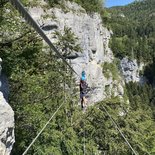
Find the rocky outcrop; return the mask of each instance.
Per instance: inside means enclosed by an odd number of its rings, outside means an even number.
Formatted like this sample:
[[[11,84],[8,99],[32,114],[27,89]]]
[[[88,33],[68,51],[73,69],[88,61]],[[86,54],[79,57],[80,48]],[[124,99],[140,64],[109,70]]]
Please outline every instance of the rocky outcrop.
[[[108,46],[110,37],[112,32],[107,29],[108,28],[103,27],[102,22],[100,15],[96,13],[88,15],[84,9],[75,3],[66,2],[65,7],[66,5],[65,11],[59,8],[45,9],[41,9],[44,7],[34,7],[29,9],[29,11],[32,16],[38,23],[38,24],[43,25],[42,28],[46,35],[50,38],[52,42],[57,42],[53,34],[56,30],[60,31],[63,35],[64,27],[71,28],[72,31],[78,39],[78,43],[79,43],[83,53],[76,53],[77,56],[72,59],[71,63],[75,71],[80,75],[82,70],[86,70],[87,78],[88,85],[92,88],[89,94],[89,101],[92,103],[100,101],[107,97],[105,90],[107,84],[109,88],[113,88],[112,84],[117,83],[110,79],[105,78],[102,69],[102,65],[104,62],[113,63],[113,54]],[[45,2],[41,2],[42,6],[46,5]],[[77,75],[77,83],[79,82],[79,78]],[[114,94],[116,95],[121,94],[116,92]],[[121,92],[122,90],[124,88],[121,88]]]
[[[12,109],[9,105],[6,100],[7,100],[8,94],[8,84],[7,84],[5,76],[2,74],[1,73],[1,63],[0,66],[0,155],[9,155],[12,149],[13,145],[15,141],[14,132],[14,113]],[[0,62],[2,62],[1,58],[0,57]],[[5,99],[4,97],[5,95]]]
[[[134,82],[138,82],[142,84],[145,83],[146,79],[142,76],[140,76],[140,72],[143,68],[144,65],[142,64],[138,66],[138,64],[136,60],[129,60],[128,58],[124,58],[121,60],[120,67],[121,71],[125,81],[127,83],[131,81]]]

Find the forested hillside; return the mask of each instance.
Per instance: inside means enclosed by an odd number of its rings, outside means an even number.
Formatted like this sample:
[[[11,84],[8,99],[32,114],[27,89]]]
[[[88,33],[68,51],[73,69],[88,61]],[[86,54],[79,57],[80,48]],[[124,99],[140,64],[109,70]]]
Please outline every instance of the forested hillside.
[[[115,55],[115,56],[120,58],[126,56],[127,56],[131,58],[135,58],[142,62],[146,63],[149,62],[153,62],[153,61],[155,54],[155,38],[155,10],[154,5],[155,7],[155,1],[151,0],[143,0],[145,1],[135,2],[125,7],[114,7],[109,10],[108,11],[109,15],[105,19],[107,23],[112,29],[114,33],[113,37],[111,41],[111,47]]]
[[[137,1],[133,3],[126,6],[121,7],[121,6],[111,8],[106,10],[103,16],[103,20],[105,25],[110,29],[112,29],[113,33],[111,41],[110,46],[116,58],[120,61],[123,57],[127,57],[130,59],[136,59],[139,64],[145,64],[145,66],[140,74],[147,78],[147,82],[141,86],[139,83],[133,83],[131,82],[126,85],[127,96],[128,96],[131,108],[132,117],[134,120],[134,113],[138,113],[135,115],[141,119],[141,121],[136,123],[139,127],[138,128],[143,130],[143,134],[135,133],[133,134],[139,139],[138,141],[142,144],[138,145],[144,152],[142,153],[137,147],[137,152],[140,154],[154,154],[154,144],[153,140],[147,140],[146,136],[147,137],[152,137],[151,129],[154,125],[154,104],[155,106],[154,98],[155,92],[154,88],[155,70],[154,72],[155,64],[155,6],[155,0],[140,0],[142,1]],[[150,133],[146,134],[146,128],[141,127],[145,124],[149,123],[151,128],[147,130]],[[146,144],[143,140],[148,141],[148,144],[152,143],[152,149],[148,146]],[[145,117],[141,115],[141,112],[145,114],[147,123],[144,121]],[[130,120],[126,126],[130,125]],[[133,123],[132,127],[134,127],[135,123]],[[137,131],[136,127],[134,131]],[[135,136],[131,137],[131,139]],[[143,138],[140,140],[139,138]],[[148,109],[148,114],[147,112]]]
[[[15,131],[16,141],[11,155],[21,155],[37,134],[60,105],[64,103],[62,107],[44,131],[26,154],[31,155],[97,155],[101,154],[110,155],[133,155],[132,151],[121,136],[105,111],[105,107],[109,112],[136,152],[140,155],[155,155],[155,109],[154,70],[155,36],[155,17],[154,19],[155,4],[155,0],[148,0],[140,2],[136,2],[128,6],[112,8],[105,11],[102,7],[102,1],[98,0],[91,0],[87,1],[79,0],[73,0],[84,7],[88,13],[96,11],[101,13],[103,20],[103,24],[113,31],[112,38],[110,44],[116,58],[120,59],[126,56],[130,58],[136,58],[139,62],[143,62],[147,65],[142,73],[148,78],[148,83],[141,85],[137,83],[129,83],[124,86],[125,93],[122,100],[122,98],[112,96],[97,104],[88,108],[85,113],[82,112],[81,107],[77,105],[79,100],[76,94],[78,90],[75,89],[74,78],[72,73],[68,68],[52,51],[44,52],[42,40],[38,34],[24,21],[16,10],[7,2],[1,3],[0,10],[0,28],[1,32],[0,49],[0,56],[3,60],[3,72],[8,76],[10,83],[10,93],[9,102],[15,112]],[[48,0],[50,7],[63,7],[59,1],[55,0]],[[71,41],[76,41],[73,35],[69,35]],[[28,5],[28,1],[23,0],[24,5]],[[72,45],[69,50],[75,50]]]

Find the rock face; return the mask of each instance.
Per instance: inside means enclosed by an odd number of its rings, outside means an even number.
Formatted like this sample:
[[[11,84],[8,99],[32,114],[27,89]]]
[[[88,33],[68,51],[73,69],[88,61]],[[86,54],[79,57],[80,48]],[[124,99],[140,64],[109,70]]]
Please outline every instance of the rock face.
[[[100,15],[96,13],[88,15],[84,9],[75,3],[66,2],[66,9],[64,10],[57,8],[48,9],[44,10],[42,8],[44,7],[35,7],[28,9],[33,18],[41,25],[43,25],[43,29],[46,34],[51,40],[53,42],[57,41],[52,34],[56,30],[60,31],[63,35],[64,27],[71,28],[72,31],[78,39],[78,43],[79,43],[83,53],[76,53],[78,56],[70,61],[75,71],[81,76],[82,70],[85,70],[87,75],[87,81],[88,85],[92,88],[91,92],[89,94],[89,99],[91,103],[97,102],[102,100],[107,97],[105,91],[106,84],[109,88],[113,88],[112,84],[116,83],[112,79],[108,79],[104,77],[102,69],[103,62],[113,63],[113,54],[108,46],[110,37],[112,32],[110,32],[107,28],[103,27],[102,22]],[[80,77],[76,77],[78,83]],[[46,5],[44,1],[40,4]],[[116,92],[115,92],[115,95],[121,94]],[[121,90],[122,92],[122,87]]]
[[[129,60],[128,58],[124,58],[121,60],[120,67],[120,68],[122,72],[122,74],[124,78],[126,83],[130,82],[130,81],[134,82],[138,82],[142,84],[145,83],[145,78],[139,75],[140,70],[142,70],[143,66],[144,65],[140,65],[140,68],[138,65],[136,60]]]
[[[13,145],[15,141],[14,132],[14,113],[12,109],[9,105],[6,100],[7,100],[8,94],[8,84],[7,84],[5,76],[1,74],[1,63],[0,65],[0,155],[9,155],[11,152]],[[2,61],[0,57],[0,62]],[[5,95],[5,99],[4,97]]]

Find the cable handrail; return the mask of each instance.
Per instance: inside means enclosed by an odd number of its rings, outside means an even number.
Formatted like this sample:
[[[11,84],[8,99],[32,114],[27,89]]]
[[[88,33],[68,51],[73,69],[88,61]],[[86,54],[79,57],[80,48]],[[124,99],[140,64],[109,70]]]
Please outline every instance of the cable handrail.
[[[33,27],[36,31],[46,42],[50,47],[63,61],[77,76],[79,76],[78,74],[70,65],[66,60],[60,53],[50,40],[43,31],[40,27],[28,12],[24,7],[20,1],[18,0],[9,0],[9,1],[19,12],[22,16],[27,22],[27,23]]]
[[[119,132],[129,147],[135,155],[138,155],[129,142],[125,136],[122,132],[113,118],[109,113],[103,105],[102,107],[109,117],[114,125],[115,125],[116,128]]]
[[[47,122],[37,135],[32,141],[28,147],[27,148],[22,155],[26,155],[26,154],[31,147],[41,134],[44,130],[46,127],[50,122],[59,110],[65,102],[63,102],[57,109]]]

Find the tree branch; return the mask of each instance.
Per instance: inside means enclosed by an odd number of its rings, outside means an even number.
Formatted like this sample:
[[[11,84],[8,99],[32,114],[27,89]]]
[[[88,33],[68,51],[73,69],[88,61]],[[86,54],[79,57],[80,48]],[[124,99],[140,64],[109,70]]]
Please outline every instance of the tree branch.
[[[32,31],[30,30],[26,32],[20,36],[14,39],[7,42],[2,43],[1,41],[0,46],[2,47],[6,46],[11,47],[12,45],[12,43],[22,38],[26,35]]]
[[[0,0],[0,8],[2,8],[8,1],[9,0]]]

